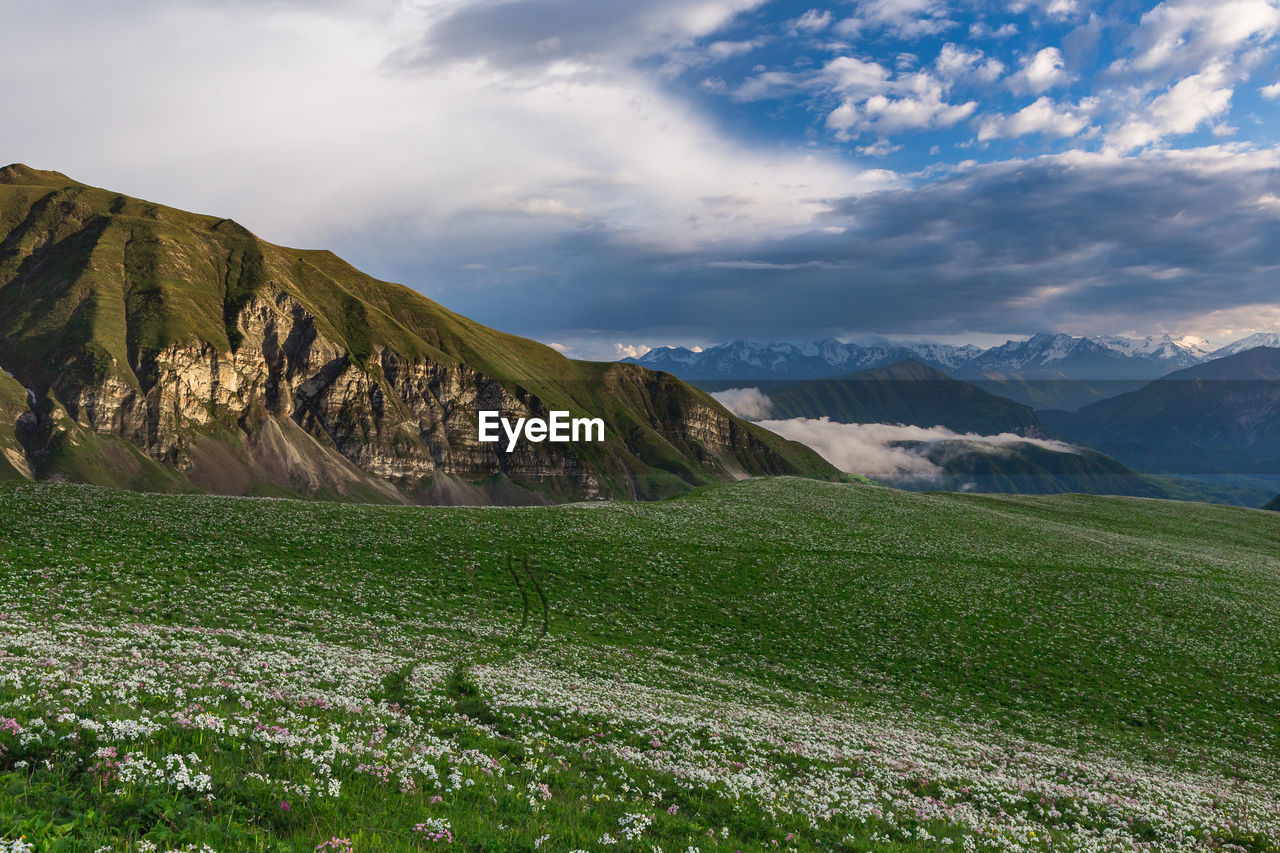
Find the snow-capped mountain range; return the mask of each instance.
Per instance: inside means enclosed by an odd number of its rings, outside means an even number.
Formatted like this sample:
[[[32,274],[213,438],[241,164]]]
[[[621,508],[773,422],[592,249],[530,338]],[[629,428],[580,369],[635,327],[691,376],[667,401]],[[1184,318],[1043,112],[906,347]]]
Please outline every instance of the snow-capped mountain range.
[[[1000,377],[1088,380],[1119,379],[1154,379],[1176,370],[1261,346],[1280,347],[1280,333],[1259,333],[1214,350],[1204,340],[1190,336],[1175,339],[1167,335],[1136,339],[1116,337],[1078,337],[1061,334],[1039,334],[1023,341],[1010,341],[988,349],[933,343],[887,341],[868,343],[845,343],[832,338],[804,343],[763,343],[740,340],[696,351],[681,347],[658,347],[638,358],[623,359],[654,369],[667,371],[686,379],[725,380],[803,379],[832,376],[883,366],[910,357],[961,378]]]

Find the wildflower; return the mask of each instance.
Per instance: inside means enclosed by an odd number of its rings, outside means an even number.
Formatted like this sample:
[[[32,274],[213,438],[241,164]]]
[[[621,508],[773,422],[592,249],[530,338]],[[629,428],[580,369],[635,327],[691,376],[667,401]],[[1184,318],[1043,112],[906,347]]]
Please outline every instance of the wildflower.
[[[413,826],[413,831],[422,833],[429,842],[452,843],[454,839],[451,829],[451,824],[447,819],[439,818],[430,818]]]
[[[350,839],[333,837],[329,840],[321,843],[316,846],[317,853],[353,853],[354,849],[354,844]]]

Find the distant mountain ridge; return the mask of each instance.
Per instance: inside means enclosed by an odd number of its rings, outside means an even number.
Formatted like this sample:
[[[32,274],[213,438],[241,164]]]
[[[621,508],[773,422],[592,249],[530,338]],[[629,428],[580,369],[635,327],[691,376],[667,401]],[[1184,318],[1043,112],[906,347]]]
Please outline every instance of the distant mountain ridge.
[[[1085,406],[1074,412],[1040,411],[1040,417],[1047,427],[1060,436],[1097,449],[1144,471],[1187,474],[1280,474],[1280,348],[1259,346],[1171,373],[1136,390]]]
[[[910,358],[963,379],[1076,380],[1152,380],[1170,372],[1262,345],[1280,346],[1280,333],[1261,333],[1212,351],[1202,339],[1164,336],[1133,339],[1114,337],[1084,337],[1061,334],[1037,334],[1024,341],[1011,341],[985,350],[972,345],[888,341],[850,344],[832,338],[800,344],[781,342],[764,343],[738,340],[697,351],[681,347],[657,347],[640,357],[622,360],[671,373],[687,380],[775,380],[827,378],[859,370],[877,368]]]
[[[973,385],[956,379],[915,359],[906,359],[884,367],[855,372],[841,377],[797,381],[768,392],[771,419],[828,417],[840,423],[882,423],[914,425],[924,427],[942,426],[960,433],[1036,435],[1042,430],[1035,411],[1026,406],[991,394]]]

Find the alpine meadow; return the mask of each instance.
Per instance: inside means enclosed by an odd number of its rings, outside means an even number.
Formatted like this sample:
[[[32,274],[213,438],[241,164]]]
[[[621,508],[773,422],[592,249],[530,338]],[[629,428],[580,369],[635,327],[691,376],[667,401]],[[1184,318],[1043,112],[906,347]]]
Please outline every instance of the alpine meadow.
[[[0,823],[0,853],[1280,853],[1280,0],[41,0],[0,0]]]
[[[132,494],[81,485],[10,485],[1,490],[5,614],[0,626],[0,816],[12,850],[160,850],[1097,850],[1280,849],[1280,533],[1270,512],[1133,498],[916,494],[863,485],[775,477],[704,488],[667,502],[502,509],[383,507],[270,499]]]

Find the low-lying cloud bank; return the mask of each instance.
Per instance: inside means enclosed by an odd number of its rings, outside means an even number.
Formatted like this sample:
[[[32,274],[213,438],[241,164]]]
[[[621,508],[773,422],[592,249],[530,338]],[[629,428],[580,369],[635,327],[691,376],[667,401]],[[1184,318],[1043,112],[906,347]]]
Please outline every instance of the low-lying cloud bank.
[[[767,420],[771,407],[770,399],[757,387],[744,387],[715,392],[710,395],[732,412],[784,437],[808,445],[839,470],[893,483],[942,483],[947,475],[939,461],[962,452],[1012,453],[1020,446],[1032,445],[1057,453],[1080,453],[1080,448],[1062,441],[1026,437],[1013,433],[987,435],[960,433],[942,426],[925,427],[896,424],[854,424],[835,422],[826,417],[815,419],[802,417],[778,420]]]
[[[1055,452],[1076,453],[1078,448],[1059,441],[1029,438],[1011,433],[993,435],[961,434],[941,426],[925,427],[887,424],[850,424],[834,422],[825,416],[818,419],[800,418],[758,421],[759,425],[784,437],[807,445],[842,471],[891,482],[920,481],[940,484],[946,476],[945,469],[934,461],[940,445],[963,442],[966,450],[973,450],[975,444],[990,452],[1012,452],[1017,445],[1033,444]]]

